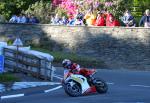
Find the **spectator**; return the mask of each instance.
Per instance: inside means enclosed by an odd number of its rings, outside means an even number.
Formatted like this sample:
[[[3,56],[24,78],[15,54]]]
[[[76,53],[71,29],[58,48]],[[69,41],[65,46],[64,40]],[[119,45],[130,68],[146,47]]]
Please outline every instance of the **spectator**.
[[[59,25],[60,24],[60,20],[61,20],[58,14],[56,14],[54,18],[54,23],[55,25]]]
[[[83,20],[77,17],[75,20],[74,25],[84,25]]]
[[[105,14],[106,20],[106,26],[110,25],[109,24],[109,19],[111,15],[112,17],[112,15],[107,9]]]
[[[84,14],[82,14],[79,10],[78,8],[76,11],[76,13],[75,17],[78,19],[83,20],[84,16]]]
[[[105,25],[108,26],[120,26],[120,25],[119,21],[115,19],[113,15],[111,15],[113,14],[109,15],[109,20],[106,22],[109,22]]]
[[[21,23],[22,21],[22,15],[21,13],[18,17],[17,15],[17,23]]]
[[[92,12],[94,11],[89,10],[85,16],[84,17],[85,21],[86,19],[86,23],[88,26],[95,25],[96,19],[96,15]]]
[[[135,27],[136,26],[136,22],[135,22],[134,18],[128,10],[124,13],[124,16],[122,17],[122,21],[126,27]]]
[[[31,15],[29,14],[27,14],[26,19],[26,23],[30,23],[30,21]]]
[[[15,15],[13,15],[9,21],[11,23],[17,23],[18,17]]]
[[[102,12],[98,12],[98,15],[96,21],[95,26],[105,26],[105,20]]]
[[[75,18],[70,17],[69,20],[69,21],[68,25],[71,26],[75,25]]]
[[[68,21],[66,17],[64,15],[60,21],[60,24],[63,25],[67,25],[68,23]]]
[[[39,20],[36,18],[38,17],[36,17],[33,15],[32,15],[29,21],[29,23],[34,23],[32,24],[39,23]]]
[[[27,23],[27,19],[25,14],[22,14],[21,23]]]
[[[51,15],[51,19],[50,24],[55,24],[55,20],[54,22],[55,18],[54,15]]]
[[[145,12],[145,14],[141,19],[139,23],[139,27],[140,26],[144,25],[144,27],[150,27],[150,12],[148,8]]]

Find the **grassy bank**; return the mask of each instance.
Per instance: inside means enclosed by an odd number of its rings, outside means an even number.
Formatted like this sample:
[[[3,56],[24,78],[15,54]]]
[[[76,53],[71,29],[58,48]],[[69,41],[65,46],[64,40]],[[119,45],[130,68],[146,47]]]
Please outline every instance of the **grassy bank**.
[[[35,50],[51,54],[53,57],[54,55],[54,64],[59,64],[61,67],[60,63],[61,65],[62,60],[67,58],[68,59],[72,60],[72,61],[80,64],[81,66],[86,67],[105,67],[106,66],[104,62],[98,59],[86,56],[87,57],[83,56],[80,56],[74,53],[68,53],[60,52],[56,51],[58,52],[54,51],[50,51],[45,49],[39,48],[35,48],[35,47],[31,49]]]
[[[19,78],[15,77],[12,73],[4,73],[0,74],[0,82],[15,82],[20,81]]]

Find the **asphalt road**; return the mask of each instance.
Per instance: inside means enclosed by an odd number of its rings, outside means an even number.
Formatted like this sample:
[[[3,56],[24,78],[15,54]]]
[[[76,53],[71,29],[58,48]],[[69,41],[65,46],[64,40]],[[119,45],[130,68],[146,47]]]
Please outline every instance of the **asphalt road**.
[[[70,97],[64,92],[63,88],[60,88],[56,90],[46,93],[37,94],[33,95],[16,98],[8,99],[1,100],[0,103],[150,103],[150,72],[134,71],[120,70],[114,71],[116,70],[98,70],[96,76],[101,78],[107,81],[109,88],[107,93],[105,94],[92,94],[84,96],[78,97]],[[62,75],[62,71],[60,70],[55,73],[58,75]]]

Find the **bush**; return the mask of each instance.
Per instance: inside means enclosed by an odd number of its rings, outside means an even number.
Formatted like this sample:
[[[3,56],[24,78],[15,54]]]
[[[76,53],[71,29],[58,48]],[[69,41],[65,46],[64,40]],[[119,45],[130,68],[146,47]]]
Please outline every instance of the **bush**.
[[[102,10],[101,11],[106,9],[112,13],[112,15],[113,13],[115,17],[118,18],[122,15],[126,8],[127,10],[129,7],[130,2],[131,4],[131,0],[62,0],[62,3],[58,6],[56,10],[57,10],[56,12],[60,11],[58,12],[63,11],[60,9],[64,9],[65,10],[67,14],[65,14],[69,16],[76,13],[76,9],[78,9],[83,13],[85,14],[87,10],[92,9],[95,11],[93,12],[97,12],[98,10]]]
[[[24,14],[31,14],[35,16],[39,19],[40,23],[49,23],[50,22],[50,18],[51,10],[52,7],[50,2],[45,2],[42,0],[41,1],[37,1],[37,2],[29,6],[29,7],[26,11],[22,11],[26,13]]]

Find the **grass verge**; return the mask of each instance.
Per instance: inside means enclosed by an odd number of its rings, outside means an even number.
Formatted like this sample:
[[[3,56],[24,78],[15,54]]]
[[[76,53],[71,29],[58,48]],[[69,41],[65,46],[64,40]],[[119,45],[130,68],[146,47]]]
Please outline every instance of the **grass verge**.
[[[81,66],[86,67],[106,67],[105,63],[102,61],[98,59],[90,57],[80,56],[74,53],[66,53],[58,51],[50,51],[46,49],[39,48],[35,48],[35,47],[31,49],[35,50],[40,51],[42,52],[52,54],[50,55],[54,56],[54,61],[52,61],[56,64],[57,62],[57,64],[61,64],[62,60],[67,58],[68,59],[72,60],[72,61],[80,64]]]
[[[16,82],[20,81],[19,78],[15,77],[12,73],[4,73],[0,74],[0,82],[4,83],[5,82]]]

